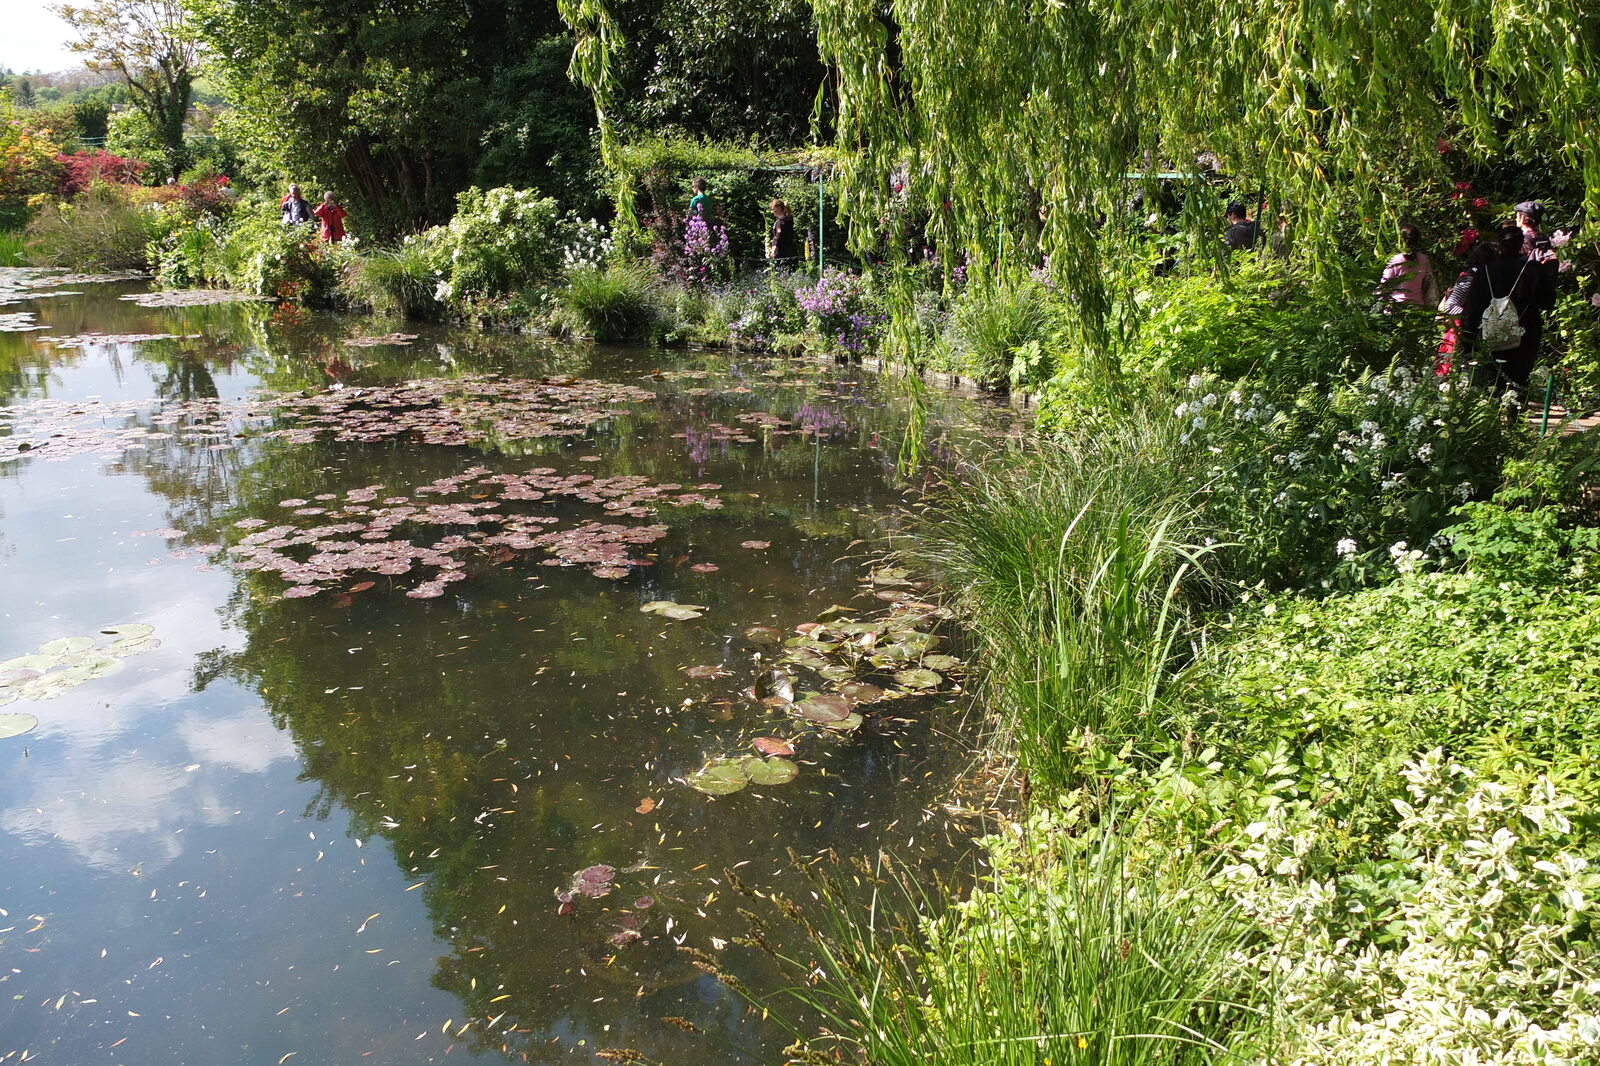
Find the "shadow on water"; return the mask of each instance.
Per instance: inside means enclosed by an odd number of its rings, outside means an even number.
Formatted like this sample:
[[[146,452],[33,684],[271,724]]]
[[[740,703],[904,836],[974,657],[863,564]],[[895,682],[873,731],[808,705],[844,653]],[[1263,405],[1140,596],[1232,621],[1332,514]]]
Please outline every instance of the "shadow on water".
[[[953,861],[961,834],[941,812],[964,754],[950,739],[962,702],[952,690],[877,704],[855,734],[811,727],[742,693],[774,655],[741,636],[753,624],[792,630],[837,603],[866,614],[886,606],[863,581],[873,552],[896,527],[909,484],[895,470],[908,423],[930,455],[963,434],[1002,432],[1007,416],[941,395],[901,396],[851,368],[734,356],[599,349],[426,327],[407,345],[350,346],[347,340],[393,333],[395,323],[241,306],[145,309],[116,298],[137,286],[104,285],[26,305],[49,330],[0,335],[7,435],[35,433],[27,412],[48,401],[65,434],[97,432],[102,443],[66,455],[66,439],[0,460],[1,579],[18,593],[0,623],[6,656],[116,621],[152,621],[164,645],[119,674],[37,706],[39,732],[0,746],[0,900],[47,919],[39,932],[0,931],[29,961],[0,982],[17,1000],[0,1014],[0,1053],[31,1046],[82,1062],[120,1041],[117,1061],[272,1061],[303,1048],[306,1061],[430,1062],[454,1049],[508,1061],[585,1061],[596,1047],[633,1046],[659,1062],[773,1060],[780,1037],[678,952],[680,944],[720,954],[755,981],[760,960],[724,943],[745,926],[723,870],[764,891],[800,888],[785,854],[894,852],[933,871]],[[296,599],[278,572],[229,570],[227,548],[270,522],[285,543],[333,519],[362,527],[389,494],[413,507],[429,492],[554,519],[553,529],[597,521],[666,527],[611,578],[557,555],[472,545],[473,524],[389,528],[388,540],[460,537],[460,579],[433,598],[413,599],[414,576],[343,573]],[[299,397],[350,396],[415,379],[478,379],[611,382],[647,389],[649,400],[613,403],[569,437],[474,432],[467,441],[424,445],[414,432],[361,441],[283,434],[284,415],[240,416],[256,386]],[[484,487],[538,468],[554,479],[635,476],[675,491],[706,485],[721,507],[668,507],[626,518],[579,494],[506,502]],[[798,778],[713,799],[684,782],[711,758],[746,752],[764,734],[793,739]],[[639,609],[654,600],[702,606],[701,615],[677,621]],[[55,350],[47,338],[94,332],[165,340],[103,339]],[[603,895],[571,894],[580,872],[599,865]],[[89,963],[102,940],[129,958],[101,972]],[[687,1017],[724,1044],[661,1023],[662,1016]]]

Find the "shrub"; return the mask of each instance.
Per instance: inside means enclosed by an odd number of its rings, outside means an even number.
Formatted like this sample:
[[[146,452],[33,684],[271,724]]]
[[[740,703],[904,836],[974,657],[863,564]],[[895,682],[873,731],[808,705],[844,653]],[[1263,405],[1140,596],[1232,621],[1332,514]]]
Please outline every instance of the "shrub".
[[[733,340],[764,347],[774,346],[783,337],[801,333],[805,327],[805,313],[800,304],[795,286],[798,279],[793,273],[773,271],[766,274],[765,285],[749,290],[749,300],[743,312],[729,327],[729,335]]]
[[[217,252],[217,273],[232,287],[281,301],[327,302],[334,291],[338,276],[334,255],[309,226],[284,227],[277,204],[268,198],[236,211],[233,224]]]
[[[457,212],[447,225],[430,232],[430,246],[434,253],[434,267],[443,277],[440,298],[459,307],[470,301],[503,296],[553,281],[559,272],[571,225],[559,212],[555,201],[532,190],[470,188],[457,196]]]
[[[605,266],[593,265],[581,266],[569,272],[566,287],[561,294],[560,321],[573,332],[602,341],[641,341],[649,338],[656,319],[659,299],[659,283],[652,268],[647,263],[632,262]]]
[[[64,198],[72,198],[96,182],[124,185],[137,185],[149,164],[115,155],[103,150],[58,155],[56,159],[61,168],[60,177],[56,192]]]
[[[27,247],[30,260],[39,265],[62,266],[81,271],[145,269],[149,264],[147,245],[153,231],[155,216],[134,206],[119,187],[96,183],[73,201],[42,210],[27,227]]]
[[[1049,360],[1043,357],[1044,347],[1062,324],[1050,290],[1034,280],[1001,282],[989,287],[969,286],[955,304],[948,333],[949,349],[955,371],[992,386],[1033,384],[1049,376]]]
[[[1425,551],[1458,503],[1487,496],[1498,478],[1500,465],[1518,431],[1505,425],[1496,398],[1457,379],[1398,363],[1383,373],[1363,373],[1354,380],[1286,387],[1247,378],[1230,385],[1214,375],[1193,375],[1179,392],[1173,415],[1182,430],[1182,443],[1208,459],[1201,493],[1209,524],[1221,538],[1238,543],[1226,556],[1234,571],[1247,581],[1265,580],[1279,587],[1362,581],[1377,575],[1392,576],[1391,552]]]

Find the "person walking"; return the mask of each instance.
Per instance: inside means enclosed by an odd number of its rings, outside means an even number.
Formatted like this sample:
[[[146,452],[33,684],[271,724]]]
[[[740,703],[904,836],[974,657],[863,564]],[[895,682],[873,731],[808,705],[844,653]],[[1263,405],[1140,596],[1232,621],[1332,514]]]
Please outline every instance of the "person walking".
[[[1432,258],[1421,249],[1423,235],[1419,226],[1406,221],[1399,228],[1405,250],[1392,256],[1385,265],[1376,293],[1379,299],[1384,302],[1386,311],[1391,310],[1393,304],[1408,304],[1434,309],[1440,301],[1437,281],[1434,276]]]
[[[326,191],[323,200],[313,212],[321,224],[321,236],[324,241],[337,244],[345,237],[344,220],[348,213],[336,202],[331,191]]]
[[[302,195],[298,184],[290,184],[287,192],[280,202],[280,208],[283,224],[287,226],[309,224],[313,222],[312,208]]]
[[[768,257],[772,267],[789,267],[793,265],[798,255],[798,245],[793,215],[785,201],[780,198],[774,198],[769,205],[773,217],[773,223],[768,245]]]

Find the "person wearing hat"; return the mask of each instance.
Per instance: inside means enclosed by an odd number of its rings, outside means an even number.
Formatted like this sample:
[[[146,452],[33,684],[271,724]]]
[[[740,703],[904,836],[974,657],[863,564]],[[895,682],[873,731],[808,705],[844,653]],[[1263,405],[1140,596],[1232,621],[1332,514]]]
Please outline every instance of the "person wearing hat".
[[[1258,222],[1248,219],[1244,205],[1236,201],[1228,204],[1225,214],[1225,221],[1229,224],[1223,235],[1223,241],[1232,250],[1252,250],[1260,236],[1260,228]]]

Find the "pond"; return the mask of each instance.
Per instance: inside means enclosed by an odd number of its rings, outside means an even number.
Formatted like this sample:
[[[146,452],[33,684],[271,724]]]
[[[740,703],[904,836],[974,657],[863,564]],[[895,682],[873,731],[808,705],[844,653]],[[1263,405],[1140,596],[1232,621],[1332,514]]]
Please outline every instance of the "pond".
[[[596,1049],[628,1046],[665,1063],[776,1060],[784,1037],[678,950],[697,947],[758,980],[761,957],[728,942],[745,928],[726,869],[760,890],[798,886],[788,854],[892,852],[915,863],[946,864],[965,830],[946,813],[960,766],[961,666],[909,576],[872,568],[915,488],[896,473],[907,425],[924,423],[931,462],[964,436],[1008,431],[1007,412],[938,393],[917,401],[854,367],[782,359],[608,349],[363,319],[241,303],[140,305],[144,282],[9,271],[0,276],[0,917],[0,1062],[228,1063],[501,1061],[590,1062]]]

